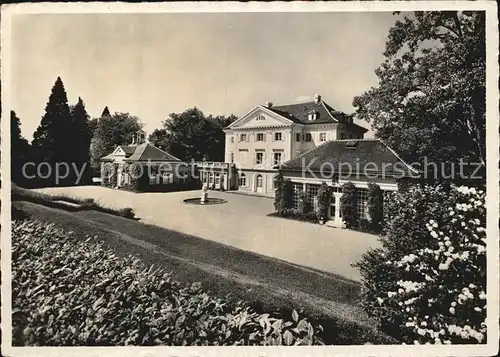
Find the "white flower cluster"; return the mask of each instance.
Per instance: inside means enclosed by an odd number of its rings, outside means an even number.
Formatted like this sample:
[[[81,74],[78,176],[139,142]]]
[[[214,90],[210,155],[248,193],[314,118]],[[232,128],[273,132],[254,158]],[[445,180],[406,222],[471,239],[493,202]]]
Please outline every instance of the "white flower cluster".
[[[386,263],[400,269],[402,276],[411,276],[411,280],[400,279],[396,283],[397,291],[389,291],[386,296],[377,298],[378,304],[386,308],[400,310],[405,322],[403,326],[416,336],[415,343],[448,344],[455,342],[480,343],[484,341],[486,333],[485,316],[486,318],[485,269],[486,234],[485,225],[485,193],[481,190],[463,186],[455,188],[456,204],[447,209],[448,216],[431,218],[425,225],[432,239],[429,246]],[[436,297],[449,296],[451,300]],[[426,313],[427,306],[433,310]]]
[[[463,327],[455,325],[448,325],[447,329],[450,335],[454,335],[459,336],[463,339],[466,340],[472,338],[478,341],[479,343],[483,341],[485,336],[484,330],[484,328],[482,332],[474,329],[470,326],[468,325],[464,325]]]
[[[403,288],[398,290],[401,293],[416,292],[420,290],[421,288],[425,286],[425,283],[421,283],[412,281],[405,281],[399,280],[397,283],[398,287],[399,286]]]

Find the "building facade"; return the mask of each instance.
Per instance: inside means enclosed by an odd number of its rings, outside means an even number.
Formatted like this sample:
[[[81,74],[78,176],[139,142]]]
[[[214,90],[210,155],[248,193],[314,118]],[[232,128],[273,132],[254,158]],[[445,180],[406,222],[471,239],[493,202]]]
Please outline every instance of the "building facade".
[[[102,184],[116,188],[132,188],[133,176],[138,174],[132,171],[131,167],[140,168],[141,190],[146,191],[170,191],[190,186],[193,182],[196,175],[196,167],[186,163],[170,154],[147,142],[145,132],[141,130],[137,132],[133,135],[132,143],[128,145],[118,145],[113,152],[101,158],[101,180]]]
[[[274,181],[280,165],[331,140],[344,139],[361,139],[367,130],[353,123],[352,118],[345,114],[335,110],[321,99],[321,95],[316,95],[314,101],[287,105],[273,106],[271,102],[264,105],[258,105],[225,129],[226,138],[225,147],[225,162],[234,164],[237,169],[235,181],[235,188],[240,191],[260,195],[274,197]]]
[[[315,199],[322,181],[331,187],[331,193],[328,225],[342,228],[341,206],[342,186],[348,182],[353,183],[356,189],[357,200],[357,219],[369,219],[367,210],[368,184],[374,183],[380,186],[384,194],[397,191],[399,180],[418,180],[422,174],[404,162],[392,149],[379,139],[350,139],[348,140],[336,140],[330,141],[281,165],[280,170],[283,175],[284,179],[290,179],[294,190],[294,206],[297,206],[299,191],[304,191],[312,207],[316,205]]]
[[[202,184],[206,184],[209,189],[224,190],[224,191],[237,189],[237,171],[234,163],[216,162],[202,161],[195,164],[199,178]]]

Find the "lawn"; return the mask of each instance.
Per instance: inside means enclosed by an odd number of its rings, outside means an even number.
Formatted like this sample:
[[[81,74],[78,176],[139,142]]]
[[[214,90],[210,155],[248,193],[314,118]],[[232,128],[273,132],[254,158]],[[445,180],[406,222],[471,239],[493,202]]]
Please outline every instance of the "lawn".
[[[176,280],[187,283],[200,282],[204,288],[217,296],[226,297],[234,301],[242,299],[251,302],[257,310],[279,310],[283,315],[290,314],[291,309],[302,310],[305,315],[320,322],[324,326],[325,344],[332,340],[345,344],[388,342],[388,338],[375,329],[372,321],[367,317],[358,304],[360,285],[355,282],[330,274],[302,267],[185,234],[92,210],[73,212],[60,210],[26,202],[13,202],[15,207],[26,212],[34,218],[48,222],[55,222],[64,228],[72,230],[80,237],[97,235],[105,245],[113,249],[119,255],[125,256],[132,254],[149,264],[156,264],[171,272]]]

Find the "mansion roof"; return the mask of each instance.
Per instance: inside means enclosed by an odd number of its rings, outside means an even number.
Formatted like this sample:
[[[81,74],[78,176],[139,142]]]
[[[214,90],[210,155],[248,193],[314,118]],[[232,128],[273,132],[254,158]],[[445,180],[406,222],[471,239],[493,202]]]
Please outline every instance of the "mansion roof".
[[[391,176],[409,176],[410,174],[418,176],[418,171],[411,167],[406,163],[388,146],[379,139],[351,139],[347,140],[337,140],[329,141],[295,158],[280,165],[280,169],[287,171],[303,171],[307,168],[314,172],[334,170],[332,172],[343,173],[349,170],[350,173],[359,173],[363,172],[368,173],[376,172]]]
[[[113,161],[117,152],[118,148],[122,150],[125,154],[125,159],[123,160],[127,162],[138,161],[168,162],[180,162],[181,160],[168,153],[149,143],[143,143],[138,145],[121,145],[112,153],[101,158],[101,161]]]
[[[319,98],[319,100],[283,105],[279,105],[273,106],[270,102],[266,105],[259,105],[243,116],[238,120],[229,125],[226,129],[238,128],[240,123],[244,122],[248,116],[254,115],[255,111],[259,109],[273,113],[284,119],[289,124],[295,123],[303,125],[328,124],[341,124],[351,131],[364,133],[369,130],[354,123],[352,117],[340,111],[336,110]]]
[[[305,124],[312,123],[308,119],[309,112],[317,112],[319,118],[314,121],[314,123],[323,123],[336,122],[349,123],[349,118],[343,113],[336,111],[323,101],[317,103],[313,101],[311,102],[299,103],[286,105],[274,106],[269,107],[270,110],[295,122]]]

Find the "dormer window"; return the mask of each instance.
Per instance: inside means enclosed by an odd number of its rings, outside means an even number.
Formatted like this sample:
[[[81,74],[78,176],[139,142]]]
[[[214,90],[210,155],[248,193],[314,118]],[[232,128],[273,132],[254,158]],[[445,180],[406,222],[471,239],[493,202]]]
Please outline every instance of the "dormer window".
[[[312,111],[308,113],[308,119],[309,121],[313,121],[317,119],[319,117],[318,112],[314,111]]]

